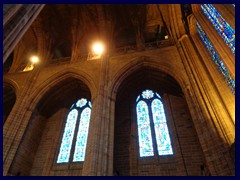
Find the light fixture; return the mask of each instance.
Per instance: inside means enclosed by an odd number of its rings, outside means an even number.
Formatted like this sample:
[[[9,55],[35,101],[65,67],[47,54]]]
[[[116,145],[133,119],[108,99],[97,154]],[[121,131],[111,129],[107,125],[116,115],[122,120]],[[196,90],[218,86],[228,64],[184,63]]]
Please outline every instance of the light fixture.
[[[37,63],[39,60],[40,59],[36,56],[32,56],[30,59],[32,63]]]
[[[98,42],[94,44],[92,48],[93,52],[97,55],[101,55],[103,53],[104,49],[104,47],[102,43]]]

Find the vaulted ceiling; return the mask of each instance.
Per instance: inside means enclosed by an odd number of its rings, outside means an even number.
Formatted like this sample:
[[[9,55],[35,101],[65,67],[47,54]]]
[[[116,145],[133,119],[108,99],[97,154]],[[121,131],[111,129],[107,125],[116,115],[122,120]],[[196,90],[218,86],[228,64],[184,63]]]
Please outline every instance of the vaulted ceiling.
[[[146,4],[135,4],[131,5],[123,4],[107,4],[103,5],[89,4],[79,4],[75,5],[61,4],[50,4],[45,6],[40,14],[19,43],[23,47],[30,53],[37,51],[37,44],[39,33],[36,29],[37,28],[36,22],[41,22],[41,29],[42,33],[50,33],[53,40],[53,47],[51,51],[53,54],[53,58],[67,57],[71,56],[71,52],[73,44],[74,38],[77,38],[81,40],[81,44],[79,48],[80,52],[88,52],[89,45],[91,41],[102,38],[102,29],[105,28],[102,22],[107,23],[109,27],[106,27],[106,30],[116,47],[135,44],[135,38],[138,25],[143,30],[145,41],[151,41],[156,40],[161,32],[161,28],[164,24],[162,17],[167,11],[166,5]],[[74,27],[77,23],[77,28],[75,28],[78,33],[74,32]],[[29,59],[25,57],[24,59]]]
[[[137,37],[141,36],[142,40],[145,42],[150,42],[163,39],[166,34],[171,35],[171,29],[169,11],[169,4],[47,4],[27,31],[14,50],[13,66],[11,72],[19,71],[19,67],[24,67],[28,62],[30,54],[33,54],[39,52],[39,46],[45,46],[51,55],[49,59],[58,59],[64,57],[69,57],[73,56],[73,51],[79,51],[78,53],[83,54],[89,52],[91,42],[95,40],[106,40],[112,44],[108,47],[116,48],[128,45],[135,45]]]

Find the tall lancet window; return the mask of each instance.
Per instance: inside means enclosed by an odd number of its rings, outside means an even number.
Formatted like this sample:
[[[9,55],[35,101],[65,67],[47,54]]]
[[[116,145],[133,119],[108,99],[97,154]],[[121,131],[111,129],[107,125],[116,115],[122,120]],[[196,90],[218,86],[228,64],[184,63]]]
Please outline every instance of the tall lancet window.
[[[159,155],[172,155],[173,153],[171,142],[168,129],[167,122],[162,101],[162,100],[159,94],[150,90],[145,90],[137,97],[136,102],[136,110],[138,130],[138,135],[139,149],[140,157],[154,156],[155,152]]]
[[[91,111],[91,102],[84,98],[81,98],[75,103],[71,106],[70,111],[68,114],[63,134],[60,148],[59,153],[57,159],[57,163],[81,162],[83,162],[84,161],[87,142],[88,132],[90,119]]]
[[[233,54],[235,54],[235,31],[225,20],[221,15],[215,8],[212,4],[202,4],[201,7],[202,10],[205,15],[209,20],[213,26],[214,27],[225,42],[230,48]]]
[[[225,79],[227,83],[233,94],[235,94],[235,82],[230,75],[225,65],[221,59],[218,53],[203,30],[198,22],[196,23],[197,27],[197,30],[204,45],[208,51],[214,62],[217,65],[218,69],[222,75]]]

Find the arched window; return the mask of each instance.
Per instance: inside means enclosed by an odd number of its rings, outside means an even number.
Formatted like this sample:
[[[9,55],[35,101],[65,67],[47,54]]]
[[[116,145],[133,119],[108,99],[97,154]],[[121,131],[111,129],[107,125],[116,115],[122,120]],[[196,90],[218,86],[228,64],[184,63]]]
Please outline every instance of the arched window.
[[[230,75],[225,65],[221,59],[219,55],[215,49],[207,36],[203,30],[198,22],[196,23],[197,27],[197,30],[204,45],[207,49],[212,58],[212,59],[216,65],[217,65],[218,69],[225,79],[228,85],[233,93],[234,95],[235,93],[235,82]]]
[[[59,152],[57,159],[57,163],[79,162],[80,162],[84,161],[87,142],[88,132],[90,119],[91,111],[91,102],[86,99],[82,98],[79,100],[71,106],[70,111],[68,114],[66,122]]]
[[[230,48],[233,54],[235,54],[235,32],[232,27],[228,24],[218,11],[216,10],[212,4],[202,4],[201,7],[202,10],[205,15],[209,20],[213,26],[214,27],[225,42]]]
[[[161,98],[159,94],[155,92],[155,93],[151,90],[144,90],[142,94],[137,97],[136,102],[137,126],[138,124],[138,137],[140,157],[154,156],[154,152],[156,152],[160,155],[172,155],[173,153],[167,123],[163,105]]]

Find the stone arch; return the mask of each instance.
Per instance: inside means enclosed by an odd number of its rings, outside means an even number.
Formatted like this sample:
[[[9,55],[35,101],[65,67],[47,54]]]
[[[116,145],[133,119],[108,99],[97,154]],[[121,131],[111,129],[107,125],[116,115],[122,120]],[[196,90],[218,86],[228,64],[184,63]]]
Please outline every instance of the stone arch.
[[[32,109],[33,109],[35,105],[44,94],[48,91],[49,87],[53,87],[68,78],[73,78],[81,80],[82,82],[86,84],[90,91],[93,99],[96,95],[96,86],[93,80],[88,74],[83,72],[79,73],[74,69],[67,69],[69,70],[62,71],[51,76],[49,79],[38,86],[36,87],[32,94],[31,99],[36,100],[36,102],[31,104],[29,108]]]
[[[182,77],[183,76],[180,76],[169,67],[158,63],[157,61],[152,58],[146,56],[142,56],[135,59],[120,69],[113,78],[109,86],[109,94],[111,98],[115,99],[116,97],[116,93],[119,87],[126,78],[130,75],[138,71],[143,68],[150,68],[157,69],[170,76],[174,79],[175,79],[177,83],[181,86],[182,89],[186,87],[186,83]]]
[[[199,169],[204,162],[204,157],[188,106],[182,89],[185,88],[184,72],[177,72],[171,67],[165,65],[150,57],[140,57],[131,62],[118,71],[114,77],[109,89],[110,95],[115,103],[115,107],[111,108],[114,113],[114,133],[113,166],[113,174],[124,175],[199,175],[200,173]],[[147,88],[159,93],[162,97],[168,121],[170,131],[170,135],[173,143],[174,155],[162,157],[156,156],[143,160],[138,156],[137,131],[137,125],[135,115],[135,104],[137,95]],[[192,144],[196,151],[192,151],[192,153],[200,157],[197,161],[188,157],[189,149],[193,148],[184,145],[184,136],[191,137],[186,141],[197,142]],[[165,169],[168,165],[174,167],[169,171]],[[195,166],[190,166],[189,163],[195,161]],[[175,112],[179,112],[185,116],[184,118]],[[189,130],[185,128],[189,126]]]
[[[18,89],[18,85],[13,80],[5,78],[3,84],[3,122],[5,123],[15,104],[17,99]]]
[[[31,113],[30,119],[24,120],[29,122],[25,130],[21,143],[18,148],[15,158],[9,170],[10,174],[33,175],[51,175],[52,171],[51,166],[55,164],[55,158],[61,137],[64,125],[69,109],[73,103],[75,103],[79,98],[84,97],[92,101],[92,94],[96,93],[95,85],[91,78],[85,74],[78,74],[73,71],[67,71],[59,73],[52,76],[45,82],[36,87],[40,90],[34,90],[31,97],[29,97],[29,102],[31,102],[28,109]],[[62,168],[62,171],[56,171],[62,175],[68,173],[76,173],[81,176],[81,171],[77,170],[68,171],[68,168]],[[43,158],[42,154],[46,154]]]
[[[12,87],[16,95],[17,97],[19,93],[19,89],[20,89],[18,84],[17,83],[17,82],[12,79],[4,77],[3,80],[3,84],[4,84],[8,85]]]

